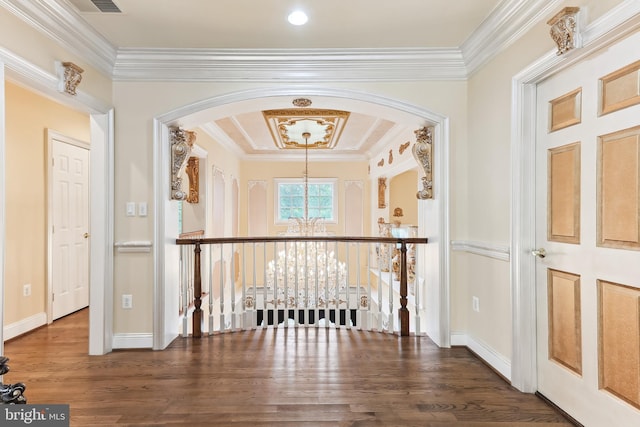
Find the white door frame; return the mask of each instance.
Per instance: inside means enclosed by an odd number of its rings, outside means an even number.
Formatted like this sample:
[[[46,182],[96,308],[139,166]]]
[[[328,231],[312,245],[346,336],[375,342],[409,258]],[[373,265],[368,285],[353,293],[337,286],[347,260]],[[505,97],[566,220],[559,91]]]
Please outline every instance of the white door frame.
[[[550,76],[559,72],[598,50],[610,45],[622,37],[640,28],[640,2],[633,0],[627,0],[593,23],[582,33],[583,47],[558,57],[554,49],[531,64],[512,79],[512,115],[511,148],[512,181],[511,246],[512,255],[511,272],[513,337],[512,342],[512,371],[511,384],[522,392],[535,392],[537,387],[536,336],[536,285],[535,258],[530,254],[535,246],[535,172],[536,87],[538,83]]]
[[[5,107],[4,84],[5,80],[11,80],[54,101],[90,115],[90,137],[91,141],[90,160],[90,272],[89,283],[90,289],[89,340],[88,353],[92,355],[101,355],[111,351],[113,338],[113,195],[114,160],[113,155],[114,116],[112,106],[80,90],[75,97],[58,92],[58,76],[40,68],[14,53],[5,49],[0,49],[0,171],[0,246],[0,315],[0,354],[4,354],[4,287],[5,231],[5,161],[6,142],[5,137]]]
[[[411,114],[435,125],[434,139],[435,151],[434,163],[442,165],[435,169],[437,175],[434,179],[434,194],[439,198],[434,205],[438,216],[438,236],[434,239],[438,249],[431,252],[439,258],[428,263],[438,268],[426,291],[426,297],[438,302],[429,307],[427,334],[441,347],[450,347],[450,270],[449,179],[449,123],[448,118],[423,108],[380,96],[344,89],[330,89],[311,86],[295,86],[249,90],[222,95],[203,101],[199,101],[156,117],[154,121],[154,196],[155,200],[154,219],[154,253],[153,348],[157,350],[166,348],[179,333],[177,290],[173,284],[178,283],[178,253],[173,236],[177,236],[177,228],[174,224],[175,207],[170,200],[169,184],[170,180],[170,148],[168,126],[177,124],[183,118],[210,108],[219,107],[237,102],[268,97],[301,94],[305,96],[325,96],[363,101],[385,106]],[[420,203],[419,211],[427,208],[425,203]]]

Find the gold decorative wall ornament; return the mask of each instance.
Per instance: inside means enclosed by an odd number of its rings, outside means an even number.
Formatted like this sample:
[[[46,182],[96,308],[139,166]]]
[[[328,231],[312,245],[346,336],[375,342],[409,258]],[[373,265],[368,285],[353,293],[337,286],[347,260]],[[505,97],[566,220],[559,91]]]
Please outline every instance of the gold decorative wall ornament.
[[[382,158],[377,164],[378,167],[383,167],[384,165],[384,158]]]
[[[325,109],[299,109],[292,109],[266,110],[262,112],[270,131],[276,146],[281,149],[332,149],[337,145],[339,138],[350,115],[348,111]],[[309,134],[308,140],[300,137],[305,133]]]
[[[386,182],[387,178],[385,177],[379,177],[378,180],[378,208],[385,208],[386,206],[385,196],[386,192],[387,185]]]
[[[565,7],[546,23],[551,26],[550,33],[551,36],[558,48],[557,55],[561,55],[575,48],[581,47],[581,40],[578,26],[578,13],[580,9],[579,7]]]
[[[402,155],[406,149],[410,146],[410,141],[408,141],[405,143],[400,145],[399,150],[399,154]]]
[[[416,135],[416,142],[412,149],[413,156],[421,167],[423,168],[425,175],[422,179],[423,188],[417,192],[416,197],[421,200],[433,198],[432,162],[433,140],[433,127],[424,127],[414,131]]]
[[[82,74],[84,70],[72,62],[56,62],[56,66],[58,77],[58,91],[66,93],[73,96],[77,95],[76,90],[82,79]]]
[[[310,106],[312,103],[313,102],[309,99],[305,98],[297,98],[292,101],[292,104],[297,107],[301,107],[301,108]]]
[[[169,127],[171,150],[171,200],[183,200],[187,199],[187,193],[182,190],[182,180],[181,176],[184,171],[196,138],[195,132],[182,129],[178,127]]]
[[[388,164],[392,164],[393,162],[393,150],[389,150],[389,153]]]
[[[186,200],[189,203],[195,204],[199,203],[199,157],[189,157],[186,167],[186,172],[189,182],[189,193]]]

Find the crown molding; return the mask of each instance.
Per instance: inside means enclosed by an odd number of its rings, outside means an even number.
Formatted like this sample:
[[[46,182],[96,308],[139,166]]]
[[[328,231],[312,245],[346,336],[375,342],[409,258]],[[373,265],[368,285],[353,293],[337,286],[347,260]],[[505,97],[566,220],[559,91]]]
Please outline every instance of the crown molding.
[[[460,49],[433,49],[411,48],[385,49],[151,49],[123,48],[118,50],[113,76],[115,81],[247,81],[280,81],[284,79],[290,82],[347,81],[405,81],[428,80],[465,80],[466,69]]]
[[[57,1],[37,0],[0,0],[0,5],[33,27],[41,33],[55,41],[70,51],[79,56],[89,64],[108,76],[112,75],[117,53],[117,49],[93,28],[71,7]]]
[[[86,61],[116,81],[253,81],[258,82],[287,80],[293,82],[463,80],[520,37],[551,10],[561,4],[562,0],[504,0],[459,48],[335,49],[173,49],[117,48],[88,24],[73,7],[59,0],[0,0],[0,5]]]
[[[469,76],[490,60],[512,44],[528,31],[543,18],[562,4],[563,0],[512,0],[501,2],[497,7],[460,47],[462,52]]]
[[[0,64],[4,64],[6,68],[6,78],[13,82],[39,91],[43,96],[73,108],[88,109],[93,112],[102,113],[109,111],[112,107],[101,100],[79,89],[76,96],[69,95],[58,90],[58,77],[36,66],[30,62],[11,51],[7,49],[0,47]]]

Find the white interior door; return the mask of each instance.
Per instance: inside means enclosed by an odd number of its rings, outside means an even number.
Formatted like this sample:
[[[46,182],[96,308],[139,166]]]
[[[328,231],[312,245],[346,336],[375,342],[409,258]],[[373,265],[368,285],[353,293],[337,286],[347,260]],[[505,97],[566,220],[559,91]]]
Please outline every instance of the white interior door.
[[[625,40],[538,85],[537,100],[536,185],[536,243],[546,254],[537,252],[537,347],[538,391],[586,426],[640,426],[640,126],[640,105],[635,103],[640,97],[640,50],[640,33]]]
[[[51,277],[50,294],[52,321],[88,306],[89,296],[89,241],[89,150],[80,143],[61,136],[55,136],[50,139],[51,157],[51,178],[50,197],[51,219]]]

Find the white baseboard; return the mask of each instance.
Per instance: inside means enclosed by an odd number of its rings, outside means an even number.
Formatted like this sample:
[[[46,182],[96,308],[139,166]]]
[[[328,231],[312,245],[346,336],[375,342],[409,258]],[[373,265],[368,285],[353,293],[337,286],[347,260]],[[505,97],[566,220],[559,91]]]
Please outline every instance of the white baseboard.
[[[41,312],[16,322],[4,326],[3,331],[4,339],[5,341],[16,337],[39,327],[47,324],[47,316],[45,312]]]
[[[485,343],[474,339],[466,334],[453,332],[450,339],[452,346],[465,346],[475,353],[479,357],[508,380],[511,381],[511,364],[510,360],[490,347]]]
[[[112,349],[147,349],[153,347],[153,333],[124,333],[122,334],[114,334],[113,338]]]

